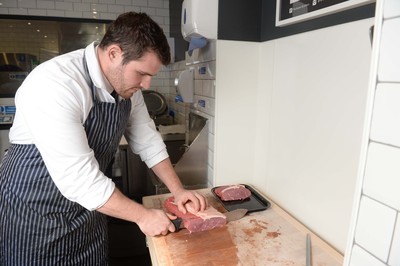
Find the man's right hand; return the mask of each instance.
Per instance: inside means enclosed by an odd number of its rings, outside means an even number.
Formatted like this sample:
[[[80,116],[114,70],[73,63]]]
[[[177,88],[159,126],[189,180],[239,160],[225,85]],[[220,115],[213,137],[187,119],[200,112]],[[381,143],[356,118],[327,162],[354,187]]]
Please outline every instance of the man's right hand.
[[[157,209],[146,209],[143,213],[141,217],[137,220],[137,224],[143,233],[149,236],[165,235],[170,232],[174,232],[175,228],[170,219],[171,219],[164,211]]]

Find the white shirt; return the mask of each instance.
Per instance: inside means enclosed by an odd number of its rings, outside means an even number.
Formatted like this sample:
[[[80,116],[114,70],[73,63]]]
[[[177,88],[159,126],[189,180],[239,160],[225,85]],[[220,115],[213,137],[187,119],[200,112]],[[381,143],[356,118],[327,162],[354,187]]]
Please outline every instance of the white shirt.
[[[92,107],[93,102],[90,88],[88,84],[89,78],[84,71],[83,56],[85,50],[88,69],[94,84],[98,88],[96,92],[98,100],[105,102],[115,102],[114,98],[110,94],[113,89],[101,71],[97,57],[95,44],[93,43],[86,48],[56,57],[37,66],[27,77],[17,92],[15,99],[17,112],[10,133],[10,142],[16,144],[35,144],[39,150],[54,182],[62,194],[70,200],[78,203],[89,210],[94,210],[104,205],[111,195],[115,187],[114,183],[100,171],[92,149],[88,145],[85,131],[83,125]],[[149,115],[141,91],[135,93],[131,99],[132,107],[128,125],[124,133],[125,138],[134,152],[139,154],[141,158],[150,168],[168,157],[165,145],[152,120]]]

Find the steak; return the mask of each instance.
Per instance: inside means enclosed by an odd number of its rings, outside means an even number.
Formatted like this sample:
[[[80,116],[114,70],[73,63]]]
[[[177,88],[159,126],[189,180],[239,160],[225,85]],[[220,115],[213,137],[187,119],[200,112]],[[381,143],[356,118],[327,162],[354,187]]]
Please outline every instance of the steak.
[[[174,201],[174,197],[170,197],[165,200],[164,206],[168,212],[173,214],[182,219],[182,222],[184,226],[190,233],[197,232],[205,231],[224,226],[226,223],[226,217],[221,213],[211,206],[209,206],[203,211],[195,212],[188,203],[185,207],[187,208],[188,212],[185,214],[180,211]]]
[[[249,198],[251,195],[251,191],[244,186],[245,185],[231,185],[229,186],[225,186],[217,187],[214,191],[215,193],[221,200],[226,201],[243,200]]]

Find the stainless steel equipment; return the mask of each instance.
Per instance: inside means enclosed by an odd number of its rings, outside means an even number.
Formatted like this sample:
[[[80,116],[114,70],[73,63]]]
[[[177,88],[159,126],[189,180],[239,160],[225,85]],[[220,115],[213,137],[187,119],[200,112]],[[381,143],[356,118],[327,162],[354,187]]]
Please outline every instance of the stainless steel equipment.
[[[209,131],[207,119],[194,113],[189,113],[189,139],[188,141],[189,145],[186,145],[186,150],[174,166],[174,168],[185,188],[190,189],[197,189],[206,188],[208,185],[208,131]],[[150,175],[152,182],[156,188],[156,194],[168,193],[169,191],[163,183],[158,178],[151,170]]]

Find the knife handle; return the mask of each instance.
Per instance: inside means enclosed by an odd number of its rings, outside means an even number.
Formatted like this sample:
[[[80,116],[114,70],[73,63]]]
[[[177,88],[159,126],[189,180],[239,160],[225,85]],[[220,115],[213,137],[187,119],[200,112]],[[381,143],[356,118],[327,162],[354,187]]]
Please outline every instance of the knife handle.
[[[170,221],[173,223],[173,224],[175,228],[175,231],[177,231],[182,227],[180,227],[182,223],[182,219],[181,218],[177,218],[173,220]]]

